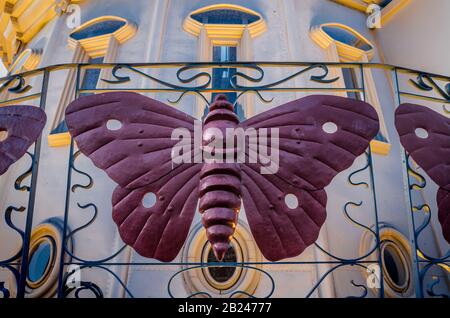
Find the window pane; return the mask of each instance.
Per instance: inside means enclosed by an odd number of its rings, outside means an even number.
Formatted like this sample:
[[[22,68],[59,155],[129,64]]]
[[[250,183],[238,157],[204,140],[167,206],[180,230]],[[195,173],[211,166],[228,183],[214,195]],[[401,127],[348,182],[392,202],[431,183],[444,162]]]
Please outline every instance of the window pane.
[[[71,34],[70,37],[76,40],[79,40],[97,36],[102,35],[114,33],[116,31],[127,23],[124,21],[112,20],[110,21],[105,21],[96,23]]]
[[[236,74],[236,68],[214,68],[213,71],[212,88],[219,89],[228,89],[232,88],[230,81],[232,77]],[[213,46],[213,62],[232,62],[237,60],[237,51],[236,47],[232,46]],[[224,93],[232,104],[236,99],[237,94],[234,92],[232,93]],[[212,100],[214,100],[218,93],[212,93]]]
[[[192,15],[191,18],[201,23],[216,24],[249,24],[259,20],[261,18],[255,15],[237,10],[223,9],[218,10],[214,10],[203,12],[196,14]]]

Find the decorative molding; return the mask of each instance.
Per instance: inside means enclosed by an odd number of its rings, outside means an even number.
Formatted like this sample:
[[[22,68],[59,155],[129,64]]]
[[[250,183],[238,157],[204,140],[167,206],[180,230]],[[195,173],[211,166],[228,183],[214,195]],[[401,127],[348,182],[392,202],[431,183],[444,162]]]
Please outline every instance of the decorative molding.
[[[25,50],[17,56],[15,60],[12,64],[9,69],[9,73],[12,74],[18,73],[23,71],[27,71],[35,69],[38,66],[41,59],[42,51],[41,49],[32,49],[30,48]]]
[[[67,7],[71,3],[77,3],[81,0],[7,0],[1,2],[3,5],[3,10],[0,16],[0,54],[3,62],[7,67],[13,63],[14,57],[20,44],[26,44],[31,41],[38,32],[53,19],[65,11]]]
[[[51,147],[64,147],[70,145],[71,139],[69,132],[62,132],[64,133],[49,134],[48,137],[48,145]]]
[[[191,12],[186,18],[183,23],[183,29],[187,32],[196,36],[196,37],[200,36],[202,28],[205,28],[208,38],[215,39],[234,39],[239,40],[242,36],[246,27],[247,27],[252,38],[260,35],[267,30],[266,22],[260,14],[252,10],[238,5],[228,4],[217,4],[215,5],[207,6]],[[258,16],[258,20],[252,23],[248,24],[205,24],[197,21],[192,18],[192,15],[215,10],[225,10],[223,9],[236,10]]]
[[[117,30],[111,33],[78,40],[75,39],[70,36],[68,42],[70,48],[75,48],[78,42],[91,58],[95,58],[105,56],[108,50],[111,35],[117,40],[118,44],[122,44],[132,38],[137,33],[137,25],[123,18],[115,16],[102,16],[91,20],[83,24],[71,32],[71,35],[95,24],[107,21],[122,21],[126,23]]]
[[[374,153],[382,155],[387,155],[390,153],[391,145],[390,143],[385,142],[373,139],[370,143],[371,151]]]

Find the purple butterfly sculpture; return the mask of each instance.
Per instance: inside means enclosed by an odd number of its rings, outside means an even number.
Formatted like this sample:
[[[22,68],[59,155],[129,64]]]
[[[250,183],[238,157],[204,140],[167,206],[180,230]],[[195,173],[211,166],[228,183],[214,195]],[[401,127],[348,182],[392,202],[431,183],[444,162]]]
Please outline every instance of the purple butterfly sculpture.
[[[395,123],[401,142],[405,149],[419,166],[423,168],[430,178],[440,187],[437,193],[438,214],[438,218],[441,225],[444,238],[450,243],[450,119],[424,106],[412,104],[401,104],[397,109],[395,115]],[[416,129],[421,129],[427,132],[421,135]]]
[[[20,105],[16,106],[8,106],[0,107],[0,175],[4,174],[12,164],[21,158],[26,152],[29,147],[36,141],[45,125],[46,121],[46,115],[44,111],[37,107],[31,106]]]
[[[82,97],[70,104],[66,112],[67,125],[81,152],[88,156],[96,166],[104,170],[118,185],[112,196],[113,216],[123,240],[143,256],[169,262],[177,256],[188,234],[197,205],[202,217],[202,222],[217,259],[222,260],[235,230],[242,200],[251,231],[260,250],[267,259],[273,261],[298,255],[316,240],[326,217],[326,193],[324,189],[338,173],[351,166],[357,156],[361,155],[379,130],[378,116],[372,106],[364,102],[335,96],[315,95],[293,101],[260,114],[240,123],[231,105],[222,94],[217,97],[203,123],[203,132],[200,146],[192,137],[189,142],[193,150],[188,155],[195,159],[199,147],[204,147],[212,140],[207,128],[216,128],[224,132],[227,128],[279,128],[279,169],[273,174],[260,174],[262,163],[237,163],[172,163],[172,148],[180,141],[171,139],[173,130],[180,127],[194,135],[195,118],[158,101],[131,92],[115,92]],[[142,199],[150,192],[156,195],[156,202],[150,207],[145,206]],[[285,198],[289,193],[296,196],[299,204],[293,208],[287,205]],[[247,159],[252,156],[250,149],[258,140],[250,138],[244,154]],[[107,123],[111,120],[120,121],[121,127],[115,130],[109,129]],[[334,123],[336,131],[326,132],[323,125],[330,122]],[[215,151],[230,151],[226,148]]]

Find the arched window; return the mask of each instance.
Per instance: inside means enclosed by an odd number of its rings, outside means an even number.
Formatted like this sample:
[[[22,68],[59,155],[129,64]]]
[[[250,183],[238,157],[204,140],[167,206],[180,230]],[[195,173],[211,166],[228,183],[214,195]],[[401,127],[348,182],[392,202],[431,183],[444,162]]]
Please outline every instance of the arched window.
[[[70,34],[68,40],[69,47],[73,48],[74,52],[72,63],[84,63],[88,62],[93,64],[108,63],[113,63],[116,55],[118,46],[124,43],[134,36],[137,30],[137,26],[132,22],[120,17],[114,16],[103,16],[88,21],[75,29]],[[65,108],[74,96],[76,72],[72,69],[67,77],[65,86],[58,106],[58,110],[53,121],[50,135],[48,137],[49,145],[53,147],[62,146],[66,146],[70,144],[70,136],[64,119]],[[85,68],[82,72],[82,76],[80,88],[86,90],[100,88],[104,86],[103,82],[99,81],[100,78],[108,79],[109,72],[102,74],[102,70],[98,68]]]
[[[185,31],[198,37],[199,41],[199,45],[198,49],[200,61],[227,62],[233,62],[239,60],[252,60],[251,39],[265,32],[267,28],[266,24],[262,16],[257,12],[241,6],[229,4],[218,4],[201,8],[190,13],[183,23],[183,27]],[[232,77],[236,74],[236,68],[215,68],[212,72],[212,88],[225,90],[232,88],[230,81]],[[252,111],[248,111],[252,106],[252,102],[251,97],[246,96],[244,100],[236,104],[235,111],[242,121],[245,117],[244,107],[247,111],[247,116]],[[197,108],[197,117],[205,116],[209,110],[199,101]],[[238,94],[234,92],[225,92],[230,102],[234,103]],[[210,99],[213,101],[217,93],[212,93]]]
[[[370,61],[374,55],[374,46],[368,39],[353,29],[345,25],[338,23],[326,23],[319,26],[313,27],[310,33],[311,37],[320,47],[326,51],[328,62],[350,62],[365,63]],[[345,97],[361,100],[365,99],[362,91],[355,91],[364,87],[366,94],[365,98],[367,102],[374,106],[378,114],[380,121],[380,131],[371,144],[371,148],[373,152],[384,155],[388,154],[390,150],[389,138],[376,88],[371,69],[364,69],[364,85],[362,85],[361,69],[349,66],[331,70],[340,80],[333,83],[336,87],[351,89],[356,89],[345,93]]]

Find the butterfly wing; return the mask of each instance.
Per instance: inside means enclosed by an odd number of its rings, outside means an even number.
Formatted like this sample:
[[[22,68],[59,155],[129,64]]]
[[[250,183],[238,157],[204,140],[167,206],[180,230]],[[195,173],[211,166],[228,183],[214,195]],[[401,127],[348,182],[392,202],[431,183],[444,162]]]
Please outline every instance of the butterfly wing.
[[[261,174],[262,162],[241,164],[242,178],[242,197],[248,221],[253,235],[261,251],[266,258],[272,261],[299,255],[305,248],[315,242],[326,217],[326,193],[324,189],[338,173],[351,166],[355,159],[364,152],[379,130],[378,117],[373,107],[364,102],[341,97],[322,95],[312,95],[280,106],[249,119],[241,124],[242,129],[255,128],[279,129],[279,159],[278,170],[273,170],[274,173]],[[284,200],[287,194],[294,194],[299,205],[288,207]],[[256,146],[256,139],[249,138],[249,145]],[[246,147],[247,160],[252,157],[252,152]]]
[[[4,174],[7,170],[9,166],[21,158],[26,152],[29,147],[37,140],[45,125],[46,121],[46,115],[44,111],[37,107],[21,105],[9,106],[0,107],[0,131],[7,136],[3,141],[0,141],[0,175]]]
[[[412,104],[401,104],[397,109],[395,115],[395,125],[400,138],[401,144],[414,160],[440,188],[437,194],[438,214],[439,221],[440,221],[445,239],[450,243],[450,119],[424,106]],[[418,128],[424,129],[428,135],[426,139],[415,133]]]
[[[173,147],[180,140],[171,140],[172,131],[176,128],[186,128],[193,136],[194,118],[165,104],[136,93],[124,92],[114,92],[82,97],[70,104],[66,112],[66,123],[81,152],[90,158],[96,166],[104,170],[118,185],[113,194],[113,218],[117,225],[122,239],[143,256],[165,261],[169,261],[176,257],[183,244],[189,230],[194,214],[197,202],[198,175],[202,164],[182,163],[177,165],[172,162],[171,152]],[[152,206],[144,203],[147,193],[152,193],[156,200]],[[193,146],[193,138],[186,142]],[[109,124],[115,120],[116,126]]]

